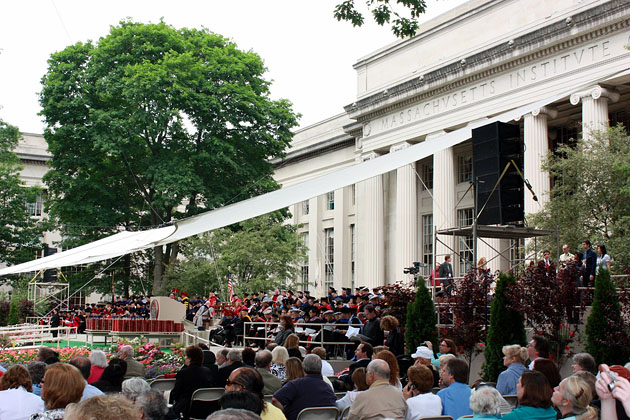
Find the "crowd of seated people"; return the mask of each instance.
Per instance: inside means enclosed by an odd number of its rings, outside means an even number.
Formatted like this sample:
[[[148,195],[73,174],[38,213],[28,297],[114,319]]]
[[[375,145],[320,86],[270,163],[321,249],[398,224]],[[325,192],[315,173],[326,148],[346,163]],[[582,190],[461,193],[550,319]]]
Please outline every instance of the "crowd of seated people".
[[[562,378],[557,367],[551,368],[546,339],[536,338],[526,347],[511,345],[503,348],[505,369],[496,384],[479,382],[469,386],[470,368],[463,358],[450,354],[441,355],[438,382],[436,387],[431,349],[421,345],[413,354],[414,364],[401,370],[402,363],[390,350],[363,342],[356,348],[354,361],[347,369],[331,373],[325,349],[317,346],[302,357],[290,357],[287,348],[271,341],[266,348],[224,348],[216,352],[195,345],[185,348],[185,361],[174,380],[174,385],[167,400],[164,393],[153,391],[141,373],[128,370],[136,360],[124,350],[107,362],[105,367],[92,365],[101,361],[103,353],[94,349],[89,357],[76,357],[67,363],[61,363],[53,350],[47,347],[40,348],[36,360],[26,367],[18,364],[9,367],[0,379],[0,419],[113,419],[144,419],[167,420],[194,418],[246,418],[295,420],[304,408],[335,407],[340,411],[347,410],[347,418],[352,420],[386,418],[412,420],[443,415],[458,419],[471,416],[475,419],[536,420],[604,420],[627,419],[630,412],[630,371],[622,366],[597,365],[590,354],[580,352],[573,357],[573,374]],[[192,395],[198,388],[224,388],[222,399],[208,404],[191,404]],[[515,408],[507,400],[518,400]],[[530,360],[534,362],[531,369],[526,366]]]

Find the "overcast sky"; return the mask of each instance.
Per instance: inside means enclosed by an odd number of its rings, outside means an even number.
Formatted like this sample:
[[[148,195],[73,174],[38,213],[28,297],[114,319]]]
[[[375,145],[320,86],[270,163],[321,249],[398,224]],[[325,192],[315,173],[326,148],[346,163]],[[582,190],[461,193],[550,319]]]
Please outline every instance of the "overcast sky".
[[[262,57],[268,69],[267,78],[274,80],[271,88],[272,98],[288,98],[294,105],[294,110],[302,114],[300,126],[306,126],[342,112],[343,106],[353,102],[356,91],[356,76],[352,65],[361,57],[396,40],[388,28],[379,27],[367,17],[365,27],[353,28],[349,23],[337,21],[332,17],[334,6],[342,0],[168,0],[111,0],[98,2],[82,0],[21,0],[3,2],[0,20],[0,119],[18,126],[21,131],[35,133],[43,132],[37,95],[40,90],[40,79],[45,74],[49,55],[79,41],[95,40],[108,34],[110,26],[127,17],[140,22],[158,22],[162,17],[166,23],[176,27],[205,27],[234,41],[240,49],[254,51]],[[428,13],[422,20],[427,20],[461,4],[465,0],[428,0]]]

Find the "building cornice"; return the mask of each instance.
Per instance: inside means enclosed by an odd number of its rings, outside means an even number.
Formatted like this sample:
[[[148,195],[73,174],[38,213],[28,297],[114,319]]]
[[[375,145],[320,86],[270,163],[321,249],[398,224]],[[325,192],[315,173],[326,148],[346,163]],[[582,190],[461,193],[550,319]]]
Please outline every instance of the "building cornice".
[[[438,95],[523,65],[551,54],[556,54],[562,51],[593,40],[601,36],[619,31],[630,26],[630,2],[626,0],[612,0],[566,18],[478,53],[460,59],[435,70],[388,88],[344,107],[349,117],[361,122],[386,114],[424,99]]]
[[[345,148],[350,147],[354,149],[355,143],[355,139],[346,133],[300,149],[289,153],[282,159],[275,159],[270,162],[276,167],[292,164],[334,151]]]

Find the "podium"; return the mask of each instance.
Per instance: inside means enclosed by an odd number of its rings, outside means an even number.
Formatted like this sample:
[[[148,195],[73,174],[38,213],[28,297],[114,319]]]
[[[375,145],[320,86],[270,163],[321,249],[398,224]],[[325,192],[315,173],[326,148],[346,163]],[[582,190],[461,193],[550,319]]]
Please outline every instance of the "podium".
[[[185,319],[186,313],[186,306],[182,303],[168,297],[152,297],[150,303],[150,320],[172,321],[180,323]]]

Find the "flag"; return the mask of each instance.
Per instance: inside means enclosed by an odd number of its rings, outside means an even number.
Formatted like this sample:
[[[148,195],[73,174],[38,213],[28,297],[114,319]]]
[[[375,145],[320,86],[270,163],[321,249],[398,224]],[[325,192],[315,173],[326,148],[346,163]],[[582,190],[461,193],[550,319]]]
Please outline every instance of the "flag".
[[[231,303],[233,299],[233,289],[232,278],[232,274],[230,273],[228,273],[228,284],[229,302]]]

